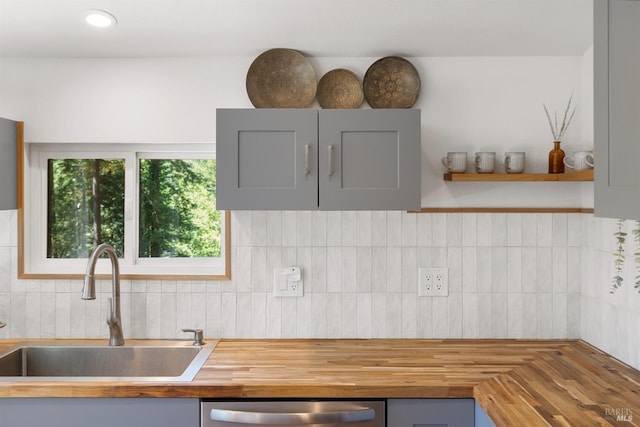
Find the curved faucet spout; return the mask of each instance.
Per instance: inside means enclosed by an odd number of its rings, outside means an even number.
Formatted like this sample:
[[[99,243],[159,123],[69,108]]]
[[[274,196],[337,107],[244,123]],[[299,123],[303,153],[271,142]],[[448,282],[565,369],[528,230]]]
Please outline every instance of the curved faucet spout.
[[[82,292],[82,299],[87,300],[92,300],[96,298],[95,287],[95,268],[97,261],[102,254],[106,252],[111,262],[112,268],[112,296],[109,300],[109,313],[107,317],[107,324],[110,330],[110,337],[109,346],[119,346],[124,345],[120,307],[120,278],[118,257],[113,247],[107,244],[100,244],[91,255],[88,261]]]

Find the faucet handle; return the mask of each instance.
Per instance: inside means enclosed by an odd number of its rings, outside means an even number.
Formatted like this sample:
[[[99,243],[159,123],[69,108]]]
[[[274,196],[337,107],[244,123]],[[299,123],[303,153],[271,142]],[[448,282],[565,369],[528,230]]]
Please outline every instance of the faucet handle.
[[[1,321],[0,322],[0,329],[4,328],[6,325],[7,324]]]
[[[192,329],[184,328],[186,329],[182,329],[182,331],[188,333],[192,333],[194,334],[193,343],[192,345],[197,346],[201,346],[205,344],[205,343],[203,339],[203,330],[201,329]]]

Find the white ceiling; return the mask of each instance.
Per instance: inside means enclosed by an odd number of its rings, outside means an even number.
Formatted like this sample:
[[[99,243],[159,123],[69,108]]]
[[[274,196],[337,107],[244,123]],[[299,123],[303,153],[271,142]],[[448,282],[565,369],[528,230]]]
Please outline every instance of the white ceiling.
[[[103,57],[196,56],[254,56],[272,47],[292,48],[315,57],[373,57],[394,54],[405,56],[529,56],[550,55],[571,56],[582,55],[592,43],[592,0],[0,0],[0,56]],[[119,23],[109,31],[90,28],[81,20],[84,9],[104,9],[117,17]]]

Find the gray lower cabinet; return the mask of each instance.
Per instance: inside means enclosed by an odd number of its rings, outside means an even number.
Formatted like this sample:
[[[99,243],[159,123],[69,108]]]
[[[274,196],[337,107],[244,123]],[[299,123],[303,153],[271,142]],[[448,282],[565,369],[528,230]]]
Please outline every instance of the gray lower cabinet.
[[[17,166],[16,162],[17,126],[17,122],[8,119],[0,118],[0,210],[8,210],[17,208]]]
[[[476,401],[475,405],[474,418],[474,427],[495,427],[495,425],[492,421]]]
[[[387,402],[387,426],[396,427],[474,427],[474,419],[475,403],[473,399],[389,399]]]
[[[138,427],[143,426],[166,427],[198,427],[200,423],[200,410],[199,399],[195,398],[2,398],[0,402],[0,427],[89,427]]]
[[[596,216],[631,219],[640,219],[640,168],[637,163],[640,158],[640,0],[596,0],[594,4],[594,71],[595,203],[594,202]]]
[[[319,208],[323,210],[416,210],[420,208],[421,181],[420,110],[330,110],[292,109],[218,109],[217,114],[216,156],[217,160],[217,201],[219,209],[234,210],[311,210]]]

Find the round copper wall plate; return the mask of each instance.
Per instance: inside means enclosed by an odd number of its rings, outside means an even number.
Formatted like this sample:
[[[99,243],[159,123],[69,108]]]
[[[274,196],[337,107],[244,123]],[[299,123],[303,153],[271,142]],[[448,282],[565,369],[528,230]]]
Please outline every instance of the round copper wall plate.
[[[372,108],[410,108],[416,103],[420,90],[421,84],[419,74],[415,68],[410,62],[403,58],[395,56],[381,58],[371,65],[365,74],[363,86],[364,94],[367,101]]]
[[[253,61],[248,71],[246,79],[246,88],[250,100],[256,108],[304,108],[309,107],[315,98],[317,85],[315,72],[310,62],[300,53],[294,50],[281,48],[275,48],[262,53]]]
[[[364,95],[360,78],[350,70],[342,69],[335,69],[326,73],[320,80],[318,84],[317,95],[317,100],[322,108],[331,109],[355,109],[361,106],[364,99]]]

